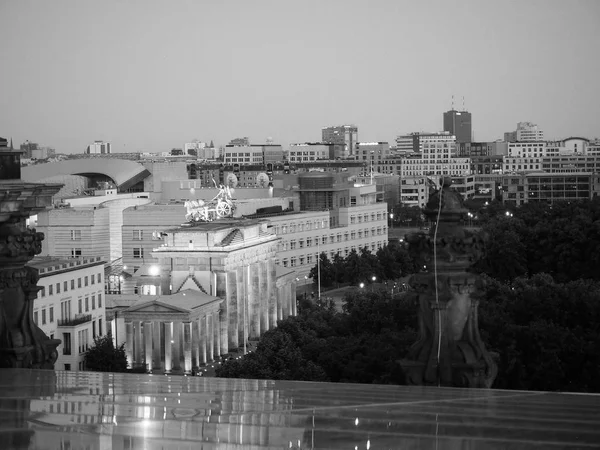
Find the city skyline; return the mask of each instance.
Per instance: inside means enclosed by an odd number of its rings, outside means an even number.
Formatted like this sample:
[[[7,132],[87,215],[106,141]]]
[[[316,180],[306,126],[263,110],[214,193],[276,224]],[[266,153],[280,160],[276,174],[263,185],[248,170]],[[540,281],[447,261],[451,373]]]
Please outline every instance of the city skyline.
[[[593,1],[562,2],[558,1],[498,2],[485,1],[439,2],[303,2],[296,4],[266,1],[207,4],[200,2],[31,2],[25,1],[0,4],[2,46],[0,56],[5,68],[0,89],[0,125],[3,134],[16,145],[28,140],[56,148],[58,153],[82,153],[95,139],[112,143],[114,152],[167,151],[195,138],[223,146],[235,137],[250,136],[250,143],[264,143],[268,135],[284,147],[294,142],[319,141],[322,127],[356,123],[360,141],[393,141],[399,133],[443,130],[441,115],[451,107],[452,94],[461,110],[463,97],[473,117],[474,141],[499,140],[521,120],[537,123],[551,140],[576,135],[592,138],[599,136],[600,92],[594,79],[600,65],[593,57],[600,46],[600,34],[594,22],[600,15],[600,4]]]

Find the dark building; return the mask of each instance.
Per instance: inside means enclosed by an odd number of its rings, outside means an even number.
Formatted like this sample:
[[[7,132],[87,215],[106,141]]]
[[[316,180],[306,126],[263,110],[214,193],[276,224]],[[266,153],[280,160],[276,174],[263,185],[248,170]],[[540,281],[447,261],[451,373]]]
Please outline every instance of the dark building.
[[[456,143],[462,143],[471,142],[472,138],[472,126],[471,113],[467,111],[458,111],[453,109],[443,114],[444,130],[455,136],[456,136]]]

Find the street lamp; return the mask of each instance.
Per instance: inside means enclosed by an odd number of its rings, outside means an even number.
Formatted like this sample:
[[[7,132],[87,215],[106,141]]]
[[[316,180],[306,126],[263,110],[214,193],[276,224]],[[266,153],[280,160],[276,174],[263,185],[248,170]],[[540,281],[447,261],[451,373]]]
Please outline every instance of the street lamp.
[[[467,213],[469,220],[469,227],[471,227],[472,226],[472,222],[473,214],[470,212]]]
[[[359,285],[359,286],[361,289],[364,288],[365,285],[362,281]]]
[[[392,211],[390,214],[391,226],[392,230],[394,226],[394,214]]]
[[[376,280],[376,276],[374,274],[372,277],[372,292],[374,292],[374,285]]]

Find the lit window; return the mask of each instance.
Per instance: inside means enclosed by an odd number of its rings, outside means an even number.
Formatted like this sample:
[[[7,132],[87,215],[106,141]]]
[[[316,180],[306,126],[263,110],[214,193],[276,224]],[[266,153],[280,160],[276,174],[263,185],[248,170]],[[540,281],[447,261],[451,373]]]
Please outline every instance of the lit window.
[[[143,258],[143,248],[133,248],[133,258],[139,259]]]
[[[72,240],[81,240],[81,230],[70,230],[71,241]]]

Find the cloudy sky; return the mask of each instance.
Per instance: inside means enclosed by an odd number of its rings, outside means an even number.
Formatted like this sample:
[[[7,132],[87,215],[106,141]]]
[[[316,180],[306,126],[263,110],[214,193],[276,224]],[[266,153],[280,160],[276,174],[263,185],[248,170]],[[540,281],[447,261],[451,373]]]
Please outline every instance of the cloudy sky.
[[[600,138],[600,1],[554,0],[420,0],[326,0],[152,1],[0,0],[0,136],[14,139],[15,146],[27,139],[66,153],[82,152],[93,139],[111,141],[114,151],[167,151],[195,138],[224,145],[234,137],[249,136],[252,143],[262,143],[268,135],[278,143],[319,141],[322,126],[349,123],[358,125],[360,141],[392,141],[398,133],[442,129],[442,112],[450,108],[452,94],[472,112],[475,140],[494,140],[515,129],[517,121],[537,122],[550,139],[578,135]]]

